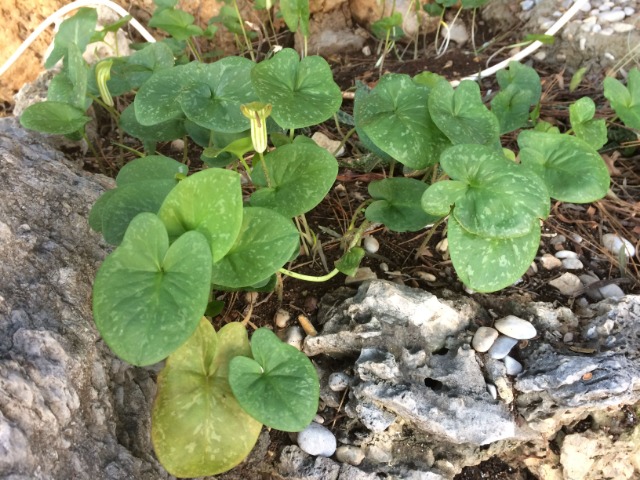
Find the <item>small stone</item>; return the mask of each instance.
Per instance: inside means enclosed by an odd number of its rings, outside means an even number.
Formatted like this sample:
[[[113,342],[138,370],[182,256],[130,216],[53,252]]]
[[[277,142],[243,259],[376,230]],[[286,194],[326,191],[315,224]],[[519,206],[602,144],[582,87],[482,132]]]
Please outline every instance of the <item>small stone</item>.
[[[591,3],[589,2],[585,2],[579,9],[580,11],[585,12],[589,12],[592,8]]]
[[[437,277],[431,273],[419,271],[416,274],[418,278],[427,282],[435,282],[437,279]]]
[[[570,332],[567,332],[563,337],[563,342],[565,343],[569,343],[573,342],[574,335]]]
[[[496,387],[498,391],[498,395],[507,403],[512,403],[514,399],[513,392],[507,382],[506,378],[498,378],[496,381]]]
[[[347,194],[346,187],[342,184],[340,183],[335,186],[334,190],[339,197],[345,197]]]
[[[546,270],[552,270],[557,268],[562,265],[562,261],[554,256],[547,253],[540,257],[539,261],[542,267]]]
[[[499,333],[496,329],[489,327],[479,327],[475,333],[472,340],[472,347],[478,352],[483,353],[488,351],[491,347],[496,339],[499,335]]]
[[[497,359],[501,359],[507,356],[511,350],[518,342],[518,340],[504,335],[500,335],[495,341],[489,350],[488,353],[492,358]]]
[[[560,244],[562,244],[566,242],[566,238],[564,235],[560,234],[555,236],[550,239],[549,243],[553,245]]]
[[[569,296],[576,294],[582,290],[582,284],[577,276],[571,273],[567,272],[559,277],[549,282],[549,286],[550,285],[556,288],[563,294]]]
[[[362,283],[367,280],[373,280],[377,279],[377,275],[368,267],[359,267],[354,276],[347,276],[345,280],[345,286],[351,286],[358,285]]]
[[[613,254],[618,255],[620,251],[624,248],[627,257],[633,257],[635,254],[635,248],[632,243],[628,240],[617,235],[613,234],[605,234],[602,238],[602,242],[603,246]]]
[[[357,466],[361,464],[365,457],[364,451],[360,448],[355,446],[347,445],[342,446],[338,447],[335,453],[336,455],[336,459],[340,462],[346,463],[355,466]]]
[[[579,235],[574,233],[574,234],[571,235],[571,240],[579,244],[583,242],[583,238]]]
[[[313,422],[323,425],[321,424],[324,424],[325,420],[326,419],[320,415],[318,414],[314,417]]]
[[[615,32],[620,33],[624,33],[629,32],[635,29],[635,26],[630,24],[624,23],[615,23],[612,28]]]
[[[453,41],[459,46],[463,45],[467,42],[469,38],[469,34],[464,24],[459,20],[454,23],[449,25],[445,25],[440,31],[443,38],[448,38]]]
[[[631,7],[624,7],[624,9],[623,10],[626,16],[630,16],[634,15],[635,11],[635,9]]]
[[[538,273],[538,268],[535,262],[532,262],[528,270],[527,269],[527,274],[532,275]]]
[[[487,383],[487,390],[490,394],[495,401],[497,398],[497,390],[495,385]]]
[[[619,286],[615,284],[609,284],[599,288],[600,294],[605,298],[612,298],[623,297],[625,294]]]
[[[436,248],[437,251],[441,253],[446,253],[448,249],[448,238],[444,238],[444,239],[437,243]]]
[[[352,380],[350,376],[342,372],[334,372],[329,376],[328,383],[329,388],[333,391],[338,392],[344,391],[350,385]]]
[[[599,33],[602,29],[601,25],[600,25],[596,23],[596,24],[593,25],[590,30],[593,33]]]
[[[280,328],[285,328],[290,320],[291,316],[290,312],[287,311],[283,309],[278,309],[276,313],[275,318],[274,320],[277,327]]]
[[[464,290],[467,294],[472,295],[476,293],[477,292],[473,289],[467,286],[464,286]]]
[[[171,142],[170,147],[171,150],[176,152],[180,152],[184,150],[184,148],[185,144],[183,139],[176,139]]]
[[[304,334],[302,328],[296,326],[292,326],[285,331],[283,341],[288,344],[294,346],[297,350],[301,350],[304,338]]]
[[[567,250],[561,250],[555,253],[555,257],[561,259],[574,258],[578,258],[578,254],[575,252]]]
[[[257,302],[259,294],[258,293],[258,292],[253,291],[255,292],[246,292],[244,297],[245,301],[245,303],[250,304],[254,304]]]
[[[345,150],[343,144],[341,147],[341,141],[337,140],[333,140],[328,137],[323,133],[317,130],[311,137],[317,145],[325,149],[332,155],[339,157],[344,154]]]
[[[504,359],[507,374],[513,376],[520,374],[523,370],[522,364],[510,356],[506,356]]]
[[[496,321],[494,327],[502,334],[512,338],[512,339],[523,340],[534,338],[537,334],[535,327],[528,321],[513,315],[509,315]]]
[[[332,432],[325,427],[316,423],[312,423],[299,433],[298,432],[297,441],[300,448],[307,453],[311,455],[329,457],[333,455],[336,450],[337,443],[335,437]]]
[[[387,263],[383,262],[379,264],[379,269],[384,273],[388,272],[389,271],[389,267]]]
[[[603,29],[599,32],[600,35],[609,36],[613,35],[614,31],[613,28],[608,27]]]
[[[626,16],[624,11],[619,11],[612,10],[610,11],[602,11],[598,16],[600,22],[608,22],[613,23],[622,21]]]
[[[368,236],[364,238],[363,242],[363,246],[367,253],[376,253],[379,249],[380,246],[378,241],[374,237]]]
[[[543,61],[546,59],[547,55],[548,54],[544,51],[538,51],[534,56],[535,59],[539,61]]]
[[[393,456],[391,452],[376,445],[369,445],[366,450],[366,458],[373,463],[388,464],[393,460]]]
[[[567,258],[562,260],[562,264],[565,269],[570,270],[580,270],[584,268],[583,264],[582,263],[579,259],[575,258]]]
[[[533,0],[525,0],[521,2],[520,5],[523,11],[527,11],[532,9],[535,4],[535,1]]]
[[[366,57],[367,57],[371,56],[372,52],[371,53],[371,48],[367,45],[365,45],[362,50],[363,55]]]

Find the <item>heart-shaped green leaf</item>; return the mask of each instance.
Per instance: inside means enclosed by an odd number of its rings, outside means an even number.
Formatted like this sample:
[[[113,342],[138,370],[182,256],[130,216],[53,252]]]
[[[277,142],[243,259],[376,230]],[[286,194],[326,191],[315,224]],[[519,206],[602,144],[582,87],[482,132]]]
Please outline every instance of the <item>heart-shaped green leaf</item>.
[[[224,258],[213,265],[212,284],[228,287],[243,287],[255,284],[266,279],[285,264],[299,247],[299,239],[298,232],[289,219],[272,210],[258,207],[246,207],[244,211],[240,232],[234,245]]]
[[[229,252],[237,237],[242,223],[242,194],[239,175],[229,170],[217,169],[207,169],[194,174],[182,181],[169,193],[158,211],[158,215],[164,223],[171,238],[180,237],[185,231],[196,230],[202,233],[207,239],[210,245],[213,261],[216,262]]]
[[[543,179],[551,197],[561,201],[577,203],[586,203],[600,199],[607,193],[610,181],[608,170],[600,155],[588,144],[579,139],[569,135],[538,132],[534,131],[522,131],[518,137],[518,143],[520,147],[520,158],[523,166],[530,169]]]
[[[180,103],[182,96],[190,92],[190,87],[197,76],[200,64],[195,62],[184,65],[178,65],[174,67],[154,72],[140,88],[134,100],[135,115],[141,125],[153,125],[182,117],[183,113]]]
[[[326,120],[339,110],[342,100],[341,90],[334,81],[332,73],[328,63],[320,56],[308,56],[301,60],[295,50],[286,48],[277,53],[274,57],[255,66],[251,72],[251,80],[261,102],[273,104],[272,117],[281,127],[287,129],[301,128],[318,124]]]
[[[354,276],[356,274],[361,262],[365,255],[365,250],[360,247],[353,247],[346,252],[342,257],[335,262],[335,268],[346,275]]]
[[[210,250],[205,237],[197,232],[189,232],[182,236],[170,247],[166,229],[158,217],[150,213],[142,213],[132,220],[120,246],[105,259],[96,276],[93,293],[93,309],[96,325],[106,343],[120,357],[133,365],[149,365],[164,359],[191,336],[207,306],[210,288],[211,260]]]
[[[252,175],[252,179],[255,185],[261,187],[251,197],[251,205],[273,209],[286,217],[293,217],[307,212],[314,208],[326,195],[335,181],[338,170],[338,165],[334,157],[326,150],[314,144],[300,143],[294,143],[279,147],[265,157],[266,167],[271,184],[267,187],[267,182],[261,165],[255,165]]]
[[[362,127],[362,120],[363,106],[366,106],[366,102],[365,97],[371,94],[371,89],[364,83],[356,79],[356,90],[354,98],[354,121],[357,135],[360,141],[364,147],[376,156],[387,162],[391,162],[393,158],[376,145],[368,136]]]
[[[531,264],[536,254],[540,239],[540,233],[539,220],[533,220],[530,225],[530,231],[520,237],[504,239],[492,239],[475,235],[465,230],[454,217],[449,217],[448,230],[449,251],[453,265],[461,281],[471,288],[480,292],[493,292],[509,286],[515,282],[524,274]]]
[[[421,205],[424,211],[432,215],[436,215],[441,217],[449,214],[451,209],[458,199],[466,194],[469,187],[467,183],[454,180],[446,180],[435,183],[429,186],[424,192],[421,199]]]
[[[163,30],[177,40],[186,40],[191,36],[203,34],[203,30],[194,24],[195,18],[187,12],[179,9],[169,8],[163,8],[155,11],[149,22],[149,26]]]
[[[20,122],[22,126],[29,129],[51,134],[70,134],[83,129],[84,125],[92,119],[85,115],[84,111],[65,103],[50,101],[43,101],[29,106],[25,109],[20,117]]]
[[[453,214],[457,221],[469,232],[483,237],[502,238],[519,237],[530,232],[532,219],[546,218],[549,213],[549,195],[541,178],[524,168],[506,159],[500,152],[482,145],[471,144],[452,146],[441,155],[441,164],[446,173],[453,179],[465,183],[467,187],[463,194],[456,199]]]
[[[200,64],[192,74],[193,84],[181,95],[180,102],[181,108],[189,119],[205,128],[221,132],[230,133],[242,132],[249,128],[249,121],[241,112],[240,105],[256,100],[256,95],[252,87],[250,73],[255,64],[249,60],[241,57],[227,57],[214,63],[208,64]]]
[[[297,32],[299,27],[303,36],[309,36],[310,5],[308,0],[280,0],[280,10],[287,26],[291,32]]]
[[[587,97],[582,97],[569,107],[571,125],[576,137],[584,141],[597,150],[606,144],[608,140],[606,124],[605,119],[594,119],[596,108],[595,104],[591,98]]]
[[[455,90],[448,82],[438,82],[429,95],[428,105],[430,114],[438,128],[446,135],[453,144],[475,143],[490,146],[500,146],[499,137],[499,126],[497,118],[483,104],[478,84],[470,80],[463,80]]]
[[[422,229],[428,224],[433,222],[439,218],[426,213],[421,206],[421,199],[428,186],[424,183],[416,179],[400,178],[391,178],[369,183],[368,192],[375,201],[367,207],[365,214],[367,219],[373,222],[383,223],[389,229],[396,232],[415,231]]]
[[[319,392],[319,384],[316,370],[308,358],[294,347],[280,341],[273,332],[265,328],[260,328],[252,335],[251,344],[253,359],[239,356],[232,358],[229,369],[229,383],[234,394],[242,408],[259,421],[267,426],[285,431],[300,431],[310,424],[317,412]]]
[[[524,92],[528,93],[530,106],[538,103],[541,97],[541,83],[540,78],[535,69],[517,62],[511,61],[507,69],[499,70],[496,75],[501,90],[506,91],[509,86],[513,85],[516,91]]]
[[[119,126],[127,133],[135,137],[148,142],[170,141],[184,136],[186,132],[184,126],[184,118],[178,118],[173,119],[151,126],[141,125],[136,118],[134,105],[130,104],[121,114],[119,120]]]
[[[500,127],[500,134],[504,134],[525,126],[529,118],[531,92],[518,90],[517,86],[512,84],[505,89],[499,92],[491,101],[491,111],[498,119]]]
[[[75,45],[80,52],[84,51],[92,36],[95,30],[97,22],[97,10],[93,8],[80,8],[76,14],[62,22],[54,39],[54,47],[44,65],[46,69],[50,69],[61,59],[66,56],[70,45]]]
[[[608,99],[616,113],[625,124],[625,125],[640,131],[640,72],[635,66],[629,72],[626,88],[621,82],[614,78],[610,77],[605,78],[604,83],[604,96]]]
[[[356,123],[374,145],[401,163],[413,169],[422,169],[437,162],[443,149],[451,144],[448,140],[432,121],[427,105],[429,88],[416,83],[407,75],[389,74],[382,77],[374,89],[368,94],[360,97],[354,107]]]
[[[90,225],[94,230],[102,232],[106,242],[116,245],[120,243],[131,220],[140,213],[144,212],[157,213],[165,198],[178,182],[175,175],[187,173],[187,166],[167,157],[154,155],[136,159],[124,166],[119,173],[116,180],[118,187],[105,193],[96,203],[92,209],[90,216]]]
[[[158,392],[153,406],[151,436],[155,452],[165,469],[172,475],[182,478],[204,477],[225,472],[240,463],[250,452],[257,440],[262,426],[242,409],[232,394],[228,381],[229,362],[236,356],[250,356],[250,348],[245,328],[240,323],[228,323],[217,334],[209,322],[203,318],[193,335],[167,359],[166,365],[158,377]]]

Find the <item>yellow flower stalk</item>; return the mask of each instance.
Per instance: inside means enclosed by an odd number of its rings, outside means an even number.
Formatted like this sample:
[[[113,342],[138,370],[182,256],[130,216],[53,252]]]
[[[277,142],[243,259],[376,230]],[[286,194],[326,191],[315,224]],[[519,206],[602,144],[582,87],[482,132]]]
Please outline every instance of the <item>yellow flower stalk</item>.
[[[252,102],[248,104],[241,105],[241,113],[250,120],[252,142],[254,149],[257,153],[262,154],[267,148],[267,132],[266,121],[272,110],[272,105],[259,102]]]
[[[110,78],[110,70],[114,61],[110,59],[108,60],[104,60],[98,63],[95,68],[95,74],[98,87],[100,95],[104,102],[108,106],[114,106],[114,102],[107,86],[107,82]]]

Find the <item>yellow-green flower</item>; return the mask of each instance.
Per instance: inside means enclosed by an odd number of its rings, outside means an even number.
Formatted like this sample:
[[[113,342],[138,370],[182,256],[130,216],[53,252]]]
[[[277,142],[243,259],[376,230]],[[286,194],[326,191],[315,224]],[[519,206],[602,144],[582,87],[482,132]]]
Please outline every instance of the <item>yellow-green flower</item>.
[[[252,143],[255,151],[262,154],[267,148],[267,132],[266,121],[272,110],[272,105],[259,102],[252,102],[248,104],[241,105],[241,110],[244,116],[250,120]]]
[[[101,97],[106,105],[110,106],[114,106],[113,100],[109,90],[107,86],[107,82],[110,78],[110,71],[114,60],[108,59],[110,60],[104,60],[98,63],[95,68],[95,73],[97,84]]]

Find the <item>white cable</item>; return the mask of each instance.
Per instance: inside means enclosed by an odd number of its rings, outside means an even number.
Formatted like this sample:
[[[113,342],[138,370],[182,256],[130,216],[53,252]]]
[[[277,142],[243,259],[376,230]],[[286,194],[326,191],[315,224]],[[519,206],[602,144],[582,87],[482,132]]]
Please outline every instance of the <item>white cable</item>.
[[[129,15],[127,11],[119,5],[110,0],[77,0],[61,8],[46,18],[20,46],[8,60],[4,63],[0,69],[0,76],[2,76],[29,47],[34,40],[52,24],[70,12],[83,7],[90,7],[98,5],[108,7],[122,17]],[[155,39],[136,19],[132,18],[129,23],[143,36],[145,40],[151,43],[157,42]]]
[[[528,56],[542,46],[544,44],[540,41],[536,41],[511,57],[491,67],[480,72],[479,74],[471,75],[460,80],[455,80],[450,82],[452,86],[456,86],[463,80],[478,80],[494,74],[498,71],[506,68],[511,61],[518,61]],[[588,0],[576,0],[574,4],[559,18],[557,22],[548,29],[545,33],[545,35],[552,36],[565,26],[578,11]]]

